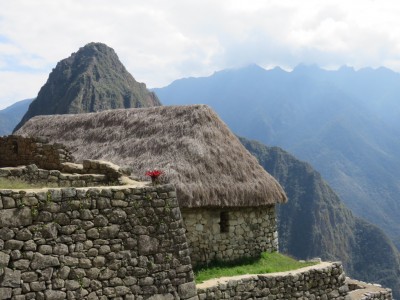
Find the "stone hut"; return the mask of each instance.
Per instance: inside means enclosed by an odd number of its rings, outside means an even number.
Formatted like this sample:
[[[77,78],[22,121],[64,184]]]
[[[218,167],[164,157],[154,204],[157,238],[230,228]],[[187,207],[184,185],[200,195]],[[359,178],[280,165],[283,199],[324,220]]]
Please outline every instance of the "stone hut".
[[[71,151],[77,162],[87,158],[106,160],[119,165],[130,167],[139,180],[145,179],[145,171],[159,169],[165,171],[162,180],[172,183],[176,186],[178,199],[186,227],[193,264],[204,264],[216,259],[229,261],[245,257],[254,257],[265,251],[274,251],[278,250],[275,204],[287,202],[286,195],[277,181],[262,168],[254,157],[243,147],[238,139],[212,109],[204,105],[193,105],[189,106],[171,106],[107,111],[74,115],[55,115],[34,117],[14,134],[33,137],[44,136],[52,142],[65,144]]]

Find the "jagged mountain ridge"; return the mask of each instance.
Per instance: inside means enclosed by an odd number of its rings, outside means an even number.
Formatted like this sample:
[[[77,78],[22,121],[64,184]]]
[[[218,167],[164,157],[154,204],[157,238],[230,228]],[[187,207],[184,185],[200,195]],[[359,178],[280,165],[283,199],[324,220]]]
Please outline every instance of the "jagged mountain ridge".
[[[161,104],[155,94],[147,89],[145,84],[137,82],[120,61],[114,50],[106,45],[101,43],[89,43],[67,58],[60,61],[50,74],[46,83],[40,90],[37,97],[31,104],[27,112],[16,127],[14,131],[21,127],[27,120],[36,115],[63,114],[101,111],[109,109],[141,107],[157,106]]]
[[[29,106],[33,99],[26,99],[17,102],[1,110],[0,111],[0,136],[10,134],[18,123],[19,123],[26,112]]]
[[[335,71],[327,71],[314,66],[299,66],[289,73],[279,68],[269,70],[253,65],[246,68],[216,72],[212,76],[200,78],[189,78],[178,80],[164,88],[154,90],[165,105],[201,103],[210,105],[236,134],[286,149],[301,159],[309,162],[318,170],[354,213],[381,227],[400,249],[400,222],[398,216],[400,212],[400,155],[400,141],[398,137],[400,133],[400,105],[397,100],[400,90],[400,74],[384,68],[355,70],[345,67]]]
[[[400,255],[398,250],[381,229],[353,215],[350,210],[346,208],[340,199],[318,173],[308,164],[297,159],[285,151],[277,147],[268,147],[260,143],[239,138],[248,151],[256,157],[265,170],[275,177],[284,189],[289,199],[288,203],[279,206],[278,213],[278,226],[280,251],[302,259],[320,257],[326,260],[341,260],[345,267],[346,272],[355,278],[371,282],[377,282],[392,288],[396,297],[400,297]]]

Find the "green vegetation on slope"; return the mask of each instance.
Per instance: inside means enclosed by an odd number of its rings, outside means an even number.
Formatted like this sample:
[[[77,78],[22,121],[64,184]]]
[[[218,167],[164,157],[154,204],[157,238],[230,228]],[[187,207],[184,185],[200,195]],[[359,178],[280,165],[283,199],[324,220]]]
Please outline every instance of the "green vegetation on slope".
[[[215,278],[226,277],[249,274],[262,274],[294,270],[308,266],[314,265],[317,263],[309,262],[301,262],[277,252],[271,253],[266,252],[261,254],[261,257],[257,259],[246,259],[231,263],[225,263],[221,262],[215,263],[211,266],[206,268],[202,268],[195,270],[196,283],[199,283],[209,279]]]

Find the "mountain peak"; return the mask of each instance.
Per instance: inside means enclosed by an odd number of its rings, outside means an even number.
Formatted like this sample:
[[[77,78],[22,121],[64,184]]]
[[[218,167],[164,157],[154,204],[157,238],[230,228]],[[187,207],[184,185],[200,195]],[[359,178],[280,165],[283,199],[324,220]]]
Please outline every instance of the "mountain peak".
[[[69,58],[73,59],[77,57],[84,58],[97,58],[106,57],[119,60],[119,59],[116,53],[113,48],[110,47],[103,43],[93,42],[91,42],[80,48],[79,49],[76,53],[72,53],[72,54]]]
[[[117,55],[113,49],[105,44],[92,42],[82,47],[76,52],[72,53],[71,56],[60,61],[52,71],[45,85],[41,88],[37,97],[31,104],[27,112],[21,121],[14,130],[15,131],[19,128],[28,120],[36,115],[65,114],[103,111],[108,109],[142,107],[156,106],[161,105],[156,95],[148,90],[145,84],[137,82],[120,61]]]

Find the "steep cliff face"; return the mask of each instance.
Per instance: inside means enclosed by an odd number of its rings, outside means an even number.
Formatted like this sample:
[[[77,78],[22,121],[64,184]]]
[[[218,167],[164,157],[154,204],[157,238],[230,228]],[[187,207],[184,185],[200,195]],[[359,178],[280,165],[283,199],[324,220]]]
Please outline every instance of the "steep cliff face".
[[[50,74],[46,83],[41,89],[37,97],[31,104],[27,112],[16,127],[14,131],[18,129],[28,120],[34,116],[39,115],[79,113],[88,112],[96,112],[110,109],[123,108],[146,107],[162,105],[156,95],[148,90],[145,84],[137,82],[127,70],[120,61],[114,50],[106,45],[101,43],[90,43],[80,49],[69,57],[60,61]]]
[[[355,216],[346,207],[335,193],[316,171],[308,164],[297,159],[278,147],[268,147],[260,143],[241,138],[242,142],[249,151],[257,157],[261,165],[283,186],[288,197],[288,203],[280,205],[278,212],[278,226],[280,251],[302,259],[320,257],[326,260],[341,260],[345,267],[346,272],[354,278],[371,282],[377,282],[393,289],[395,297],[400,297],[400,256],[398,250],[381,229]]]

